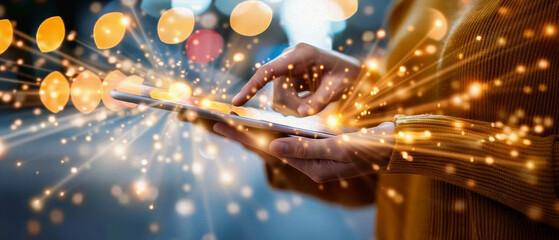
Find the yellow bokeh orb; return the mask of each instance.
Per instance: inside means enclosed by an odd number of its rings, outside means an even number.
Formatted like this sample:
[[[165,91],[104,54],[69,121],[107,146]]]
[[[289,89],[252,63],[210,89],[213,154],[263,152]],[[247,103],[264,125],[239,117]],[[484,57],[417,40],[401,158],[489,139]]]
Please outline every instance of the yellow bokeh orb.
[[[358,8],[358,0],[324,0],[327,8],[327,12],[325,12],[328,20],[335,21],[343,21],[351,17],[357,12]]]
[[[231,27],[238,33],[245,36],[255,36],[262,33],[268,28],[271,23],[273,16],[273,10],[266,4],[262,2],[258,1],[246,1],[237,5],[233,10],[231,14],[230,21]]]
[[[161,41],[168,44],[176,44],[185,41],[191,34],[194,28],[195,24],[195,20],[193,12],[187,8],[172,8],[164,13],[159,20],[157,27],[158,35]]]
[[[61,72],[56,71],[48,75],[41,83],[39,91],[40,99],[44,106],[51,112],[56,113],[63,110],[69,99],[70,92],[70,88],[67,80]]]
[[[143,78],[135,75],[133,75],[126,78],[121,82],[118,85],[116,89],[121,92],[136,95],[142,95],[142,84],[144,80]]]
[[[4,53],[9,47],[12,41],[13,37],[13,28],[12,24],[9,20],[5,19],[1,20],[0,21],[0,54]]]
[[[109,49],[114,47],[120,43],[124,37],[126,30],[127,25],[130,23],[130,19],[120,12],[110,12],[100,17],[97,21],[94,26],[94,30],[93,35],[94,41],[98,49]]]
[[[103,82],[102,93],[102,100],[105,106],[109,109],[114,111],[118,111],[123,109],[126,107],[131,107],[129,108],[135,107],[135,104],[125,102],[113,99],[110,94],[111,91],[117,89],[118,85],[128,77],[118,70],[116,70],[109,73],[105,78]]]
[[[61,17],[57,16],[46,19],[43,21],[39,27],[36,35],[36,39],[39,50],[44,53],[53,51],[59,48],[63,41],[65,37],[65,26],[63,21]]]
[[[91,113],[97,107],[101,100],[102,96],[102,83],[99,77],[95,74],[91,72],[86,70],[78,75],[72,84],[71,89],[71,97],[74,107],[79,111],[85,114]]]

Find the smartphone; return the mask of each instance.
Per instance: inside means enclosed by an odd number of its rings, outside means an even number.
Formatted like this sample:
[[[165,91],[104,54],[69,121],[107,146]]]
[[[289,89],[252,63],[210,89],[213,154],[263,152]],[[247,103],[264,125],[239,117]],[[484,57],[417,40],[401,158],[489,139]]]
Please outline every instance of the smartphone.
[[[259,129],[291,136],[298,136],[308,138],[320,139],[329,138],[343,133],[354,132],[348,129],[341,129],[337,131],[330,130],[325,127],[322,119],[315,116],[311,117],[300,118],[292,116],[285,116],[277,112],[261,110],[248,107],[237,107],[227,104],[193,97],[186,101],[174,101],[160,100],[144,95],[137,95],[123,92],[116,90],[112,90],[110,94],[112,98],[121,101],[138,104],[144,104],[150,107],[176,112],[193,116],[197,118],[226,123],[235,126],[241,125],[245,127]]]

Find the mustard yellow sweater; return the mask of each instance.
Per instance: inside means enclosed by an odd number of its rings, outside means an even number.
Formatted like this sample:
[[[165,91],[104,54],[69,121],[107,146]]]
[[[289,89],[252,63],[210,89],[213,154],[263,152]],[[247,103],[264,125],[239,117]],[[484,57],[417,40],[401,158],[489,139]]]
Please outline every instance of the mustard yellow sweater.
[[[380,91],[371,99],[370,118],[382,120],[400,113],[396,120],[397,143],[387,170],[379,174],[350,180],[345,184],[334,183],[316,185],[289,167],[279,164],[270,164],[268,168],[270,183],[275,187],[305,192],[328,201],[357,206],[373,202],[377,205],[376,230],[378,239],[559,239],[559,140],[559,0],[399,0],[393,6],[389,21],[390,43],[384,76],[373,83]],[[364,94],[371,89],[363,89]]]

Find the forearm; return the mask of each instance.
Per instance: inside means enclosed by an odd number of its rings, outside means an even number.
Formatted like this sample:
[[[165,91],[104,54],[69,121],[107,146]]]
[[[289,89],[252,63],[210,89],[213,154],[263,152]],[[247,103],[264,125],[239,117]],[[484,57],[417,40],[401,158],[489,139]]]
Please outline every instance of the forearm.
[[[555,137],[541,137],[531,136],[524,132],[511,129],[506,130],[494,126],[490,123],[442,116],[423,115],[397,118],[396,123],[397,142],[386,173],[391,174],[419,174],[466,188],[493,199],[526,214],[536,220],[542,221],[559,228],[559,213],[557,208],[559,204],[556,190],[559,148]]]

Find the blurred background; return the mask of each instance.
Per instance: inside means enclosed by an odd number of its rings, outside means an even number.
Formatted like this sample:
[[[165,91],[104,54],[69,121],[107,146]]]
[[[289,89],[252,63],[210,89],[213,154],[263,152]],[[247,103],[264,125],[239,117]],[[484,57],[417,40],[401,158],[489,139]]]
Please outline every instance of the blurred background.
[[[299,194],[274,190],[267,184],[262,159],[236,143],[206,133],[203,129],[178,121],[173,113],[147,109],[113,112],[101,107],[86,116],[69,106],[55,116],[41,105],[34,82],[53,71],[67,72],[71,67],[60,54],[42,54],[13,47],[0,56],[0,126],[0,239],[317,239],[371,239],[374,235],[375,207],[351,209],[325,203]],[[0,3],[0,19],[9,19],[18,31],[33,37],[42,21],[52,16],[60,16],[64,20],[67,34],[75,36],[76,41],[65,41],[59,51],[104,71],[116,68],[132,74],[135,67],[145,69],[148,74],[184,80],[203,95],[215,90],[215,86],[227,81],[227,92],[235,93],[255,70],[255,64],[262,64],[278,56],[285,48],[303,42],[327,49],[333,49],[365,60],[372,55],[381,56],[384,42],[377,40],[390,1],[372,0],[359,0],[358,11],[344,22],[316,21],[311,16],[319,10],[320,0],[265,0],[274,12],[272,24],[265,32],[255,37],[240,36],[229,27],[229,13],[243,0],[124,0],[102,1],[5,0]],[[224,42],[219,56],[207,64],[188,63],[177,69],[176,62],[188,62],[185,44],[168,45],[160,42],[155,31],[161,12],[178,6],[192,8],[196,17],[196,29],[209,29],[218,33]],[[142,33],[145,41],[162,66],[155,66],[133,34],[127,34],[119,46],[109,51],[99,51],[94,48],[92,34],[95,21],[104,14],[113,11],[137,14],[135,30]],[[262,107],[270,101],[265,92],[253,105]],[[133,60],[114,60],[110,57]],[[48,57],[59,61],[45,61]]]

